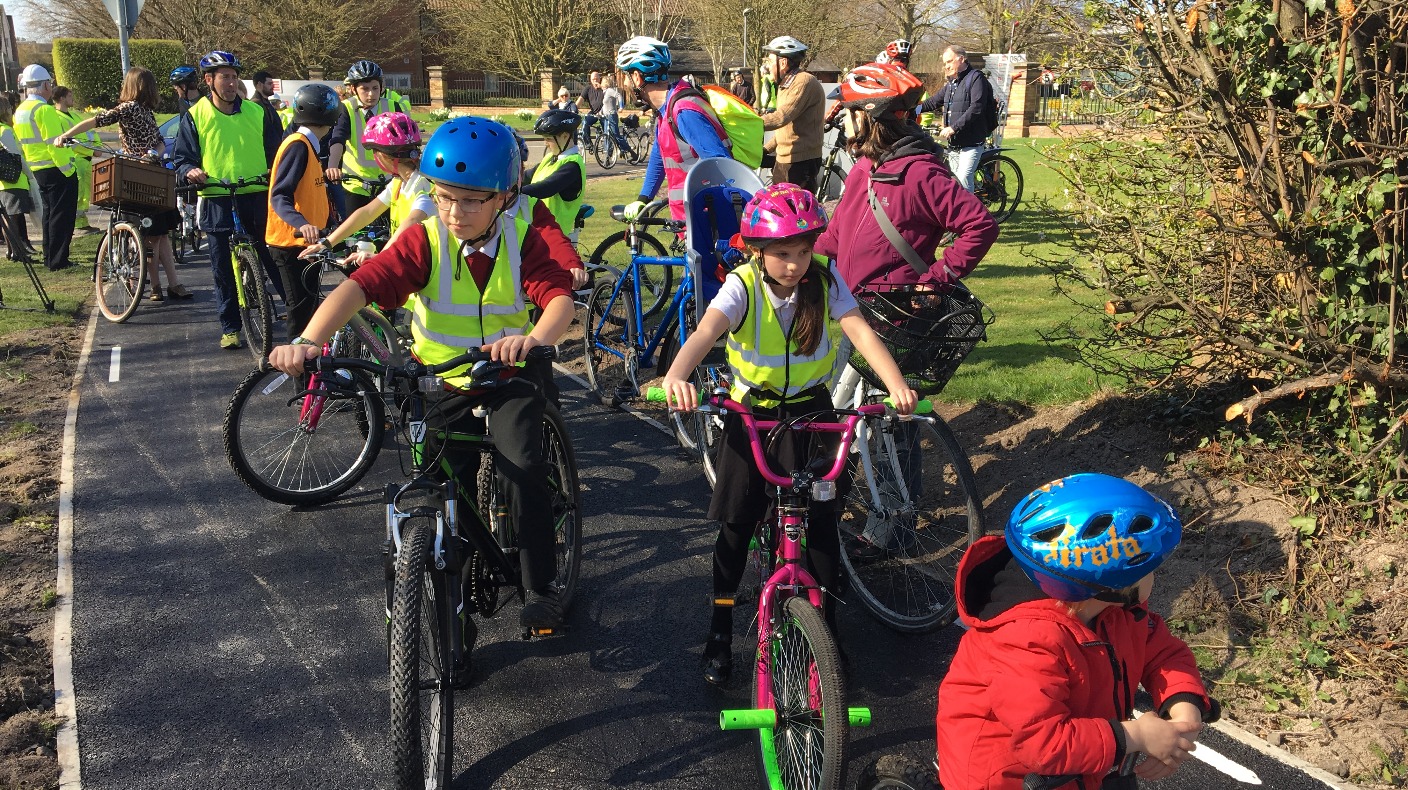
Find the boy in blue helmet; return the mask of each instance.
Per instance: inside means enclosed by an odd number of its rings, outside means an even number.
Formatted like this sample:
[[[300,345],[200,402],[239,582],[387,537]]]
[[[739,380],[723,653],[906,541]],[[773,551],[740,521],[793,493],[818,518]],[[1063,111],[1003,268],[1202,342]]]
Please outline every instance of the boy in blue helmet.
[[[971,547],[961,560],[956,587],[958,611],[968,629],[939,691],[937,722],[938,761],[945,790],[1019,790],[1027,773],[1078,776],[1062,788],[1133,788],[1133,778],[1116,776],[1127,757],[1142,753],[1148,757],[1133,770],[1139,778],[1154,780],[1168,776],[1189,757],[1204,722],[1215,718],[1215,705],[1207,695],[1191,652],[1146,605],[1155,570],[1180,542],[1181,524],[1172,507],[1130,482],[1100,474],[1077,474],[1049,483],[1030,494],[1014,510],[1003,536],[986,536]],[[1153,698],[1156,710],[1134,719],[1134,694],[1141,684]]]
[[[424,148],[419,171],[432,182],[437,214],[401,232],[385,250],[366,261],[322,303],[299,338],[270,352],[270,364],[291,375],[303,375],[304,362],[319,355],[322,345],[361,308],[371,303],[402,304],[412,295],[413,356],[426,364],[444,362],[473,347],[491,351],[496,362],[523,363],[532,347],[555,344],[573,319],[571,277],[527,218],[508,215],[505,211],[514,201],[521,176],[520,151],[511,128],[483,118],[467,117],[450,121],[438,129]],[[523,586],[529,592],[519,620],[529,629],[560,626],[563,615],[557,596],[554,536],[548,481],[549,468],[542,455],[543,382],[550,380],[551,368],[543,361],[507,371],[539,386],[503,386],[484,392],[457,389],[467,381],[467,370],[452,371],[445,376],[449,396],[438,404],[427,421],[431,438],[438,430],[471,431],[483,423],[471,413],[479,405],[490,409],[487,419],[501,461],[500,472],[510,483],[510,508],[518,525]],[[479,453],[448,444],[443,450],[467,496],[471,496]],[[531,322],[529,300],[542,311],[537,323]]]

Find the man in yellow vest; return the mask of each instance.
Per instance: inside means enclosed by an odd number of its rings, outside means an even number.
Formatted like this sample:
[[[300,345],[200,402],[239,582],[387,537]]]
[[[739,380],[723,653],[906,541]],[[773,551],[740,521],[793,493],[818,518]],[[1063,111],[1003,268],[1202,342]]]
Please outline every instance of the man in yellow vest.
[[[31,172],[38,185],[44,209],[43,233],[44,263],[51,272],[73,265],[68,259],[76,218],[79,192],[78,179],[72,153],[68,148],[55,146],[50,143],[68,128],[68,123],[51,102],[54,88],[51,74],[42,66],[35,64],[24,68],[19,80],[28,95],[15,112],[15,129]]]
[[[255,178],[267,174],[283,137],[277,123],[260,105],[239,97],[241,63],[235,55],[225,51],[212,51],[199,62],[209,92],[181,116],[172,154],[178,176],[190,184],[205,185],[209,180],[232,181]],[[231,260],[231,237],[235,229],[233,212],[237,209],[239,218],[282,297],[284,289],[264,242],[267,214],[267,186],[253,185],[241,188],[233,197],[227,191],[203,190],[200,206],[199,226],[210,238],[211,263],[222,334],[219,345],[225,349],[240,349],[241,320]]]
[[[369,119],[384,112],[400,112],[410,115],[410,103],[397,92],[385,90],[383,70],[374,61],[360,59],[349,68],[344,82],[353,89],[353,96],[342,102],[343,110],[330,138],[327,179],[336,184],[345,174],[368,180],[384,179],[383,173],[375,162],[373,153],[361,145],[362,134]],[[377,194],[371,187],[352,180],[334,191],[334,198],[339,201],[339,213],[345,217],[371,202]]]
[[[520,153],[511,128],[485,118],[461,117],[440,126],[425,147],[420,172],[432,182],[437,215],[399,234],[385,250],[367,261],[327,297],[294,343],[272,349],[270,364],[292,375],[303,376],[305,362],[320,355],[322,346],[356,311],[368,304],[403,304],[413,293],[412,354],[424,364],[444,363],[472,348],[490,350],[496,360],[513,365],[525,362],[531,349],[556,343],[568,328],[574,312],[569,275],[525,217],[507,215],[521,177]],[[470,502],[479,460],[479,450],[436,441],[437,431],[475,430],[474,408],[488,407],[487,424],[495,439],[496,465],[511,489],[508,498],[514,524],[518,525],[522,580],[527,596],[519,621],[527,628],[553,628],[563,621],[556,567],[556,543],[547,465],[542,448],[542,421],[547,402],[539,383],[552,372],[547,362],[536,360],[504,372],[528,385],[505,382],[491,389],[461,390],[470,382],[467,367],[445,373],[448,395],[427,417],[428,453],[442,453]],[[534,305],[542,310],[536,324],[529,317]],[[473,640],[472,621],[467,621],[467,640]]]

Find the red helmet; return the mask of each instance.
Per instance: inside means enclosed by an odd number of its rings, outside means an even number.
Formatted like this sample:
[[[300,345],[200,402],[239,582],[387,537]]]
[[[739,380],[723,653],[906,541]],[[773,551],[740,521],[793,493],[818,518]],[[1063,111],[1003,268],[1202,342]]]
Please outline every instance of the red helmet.
[[[924,91],[924,83],[902,66],[892,63],[871,63],[857,67],[847,74],[833,94],[844,107],[863,111],[873,116],[892,114],[901,116],[913,110],[918,103]]]

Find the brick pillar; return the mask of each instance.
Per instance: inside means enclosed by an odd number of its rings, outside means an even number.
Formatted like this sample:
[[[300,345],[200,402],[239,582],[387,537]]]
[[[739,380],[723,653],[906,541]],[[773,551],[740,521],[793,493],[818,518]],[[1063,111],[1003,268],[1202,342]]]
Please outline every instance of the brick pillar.
[[[426,66],[427,79],[430,97],[430,106],[437,109],[445,107],[445,94],[446,84],[444,76],[444,67],[439,65]]]
[[[325,79],[325,73],[323,68],[319,67],[310,66],[308,70],[308,75],[307,79],[310,81],[321,81]]]
[[[1029,137],[1032,124],[1040,109],[1040,66],[1032,65],[1018,73],[1018,77],[1011,89],[1012,93],[1009,102],[1009,114],[1005,134],[1015,137]]]
[[[548,108],[555,99],[558,86],[561,80],[561,73],[553,68],[539,71],[540,83],[540,99],[543,109]]]

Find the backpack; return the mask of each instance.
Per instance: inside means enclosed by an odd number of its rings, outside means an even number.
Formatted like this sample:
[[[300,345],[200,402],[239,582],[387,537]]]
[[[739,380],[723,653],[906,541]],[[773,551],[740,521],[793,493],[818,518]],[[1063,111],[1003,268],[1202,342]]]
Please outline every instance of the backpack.
[[[981,111],[982,129],[985,137],[997,129],[1000,119],[1000,109],[995,94],[989,83],[985,96],[985,101]],[[969,68],[969,73],[986,82],[988,78],[976,69]],[[962,83],[946,86],[945,90],[956,91],[963,87]],[[951,96],[945,96],[945,104],[953,100]],[[965,76],[965,83],[969,76]]]
[[[11,183],[18,181],[23,172],[23,161],[20,156],[0,147],[0,181]]]
[[[681,97],[694,97],[703,99],[713,110],[721,127],[727,135],[730,150],[734,159],[752,170],[761,166],[763,155],[764,133],[762,118],[751,106],[723,87],[716,85],[705,85],[700,87],[691,86],[678,91],[672,99],[665,115],[669,122],[673,133],[678,137],[675,105]]]

